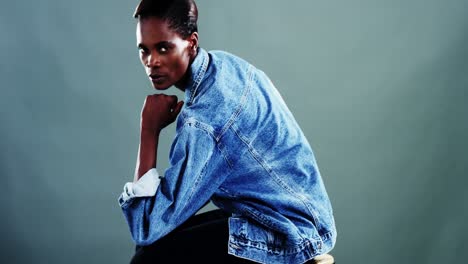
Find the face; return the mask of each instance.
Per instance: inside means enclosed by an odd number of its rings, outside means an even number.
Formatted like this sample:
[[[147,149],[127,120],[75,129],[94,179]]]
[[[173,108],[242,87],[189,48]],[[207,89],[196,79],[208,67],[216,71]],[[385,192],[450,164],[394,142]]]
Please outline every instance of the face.
[[[139,18],[136,32],[137,44],[139,51],[139,57],[154,88],[158,90],[164,90],[173,85],[183,90],[186,81],[188,69],[196,54],[196,49],[198,42],[198,34],[194,33],[186,39],[182,38],[179,33],[170,28],[167,21],[154,17]]]

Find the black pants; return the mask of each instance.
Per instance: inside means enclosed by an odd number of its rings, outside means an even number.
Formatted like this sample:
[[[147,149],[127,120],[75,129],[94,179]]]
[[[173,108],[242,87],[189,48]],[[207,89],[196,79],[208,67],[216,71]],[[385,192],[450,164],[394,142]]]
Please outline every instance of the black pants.
[[[148,246],[137,246],[135,254],[131,260],[131,264],[154,263],[220,263],[224,264],[233,263],[255,263],[250,261],[227,254],[228,242],[228,222],[229,214],[220,210],[215,210],[190,217],[185,223],[163,238]]]

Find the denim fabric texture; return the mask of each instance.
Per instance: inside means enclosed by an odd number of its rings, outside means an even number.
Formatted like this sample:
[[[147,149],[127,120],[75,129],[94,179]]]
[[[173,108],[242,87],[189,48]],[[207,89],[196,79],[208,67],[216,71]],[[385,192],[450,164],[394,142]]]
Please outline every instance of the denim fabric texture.
[[[193,215],[210,200],[221,209],[232,213],[229,222],[229,240],[226,249],[232,255],[263,263],[303,263],[317,255],[327,253],[334,247],[336,240],[336,229],[332,208],[312,148],[277,90],[266,74],[241,58],[223,51],[206,51],[200,47],[197,56],[190,67],[191,80],[185,90],[185,104],[176,121],[176,134],[170,152],[170,166],[161,177],[156,168],[149,171],[136,183],[127,183],[119,201],[134,241],[139,245],[149,245],[169,233]]]

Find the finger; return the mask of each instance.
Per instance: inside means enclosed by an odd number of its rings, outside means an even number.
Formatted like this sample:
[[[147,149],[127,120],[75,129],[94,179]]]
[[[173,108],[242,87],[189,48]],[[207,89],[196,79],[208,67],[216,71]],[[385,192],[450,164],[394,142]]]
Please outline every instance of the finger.
[[[176,112],[174,113],[179,114],[184,104],[184,101],[181,101],[177,103],[176,107],[175,107],[173,112]]]
[[[177,103],[178,99],[176,95],[171,95],[170,97],[169,95],[169,100],[171,107],[171,108],[175,107],[175,106]]]
[[[176,106],[174,108],[172,113],[171,113],[173,118],[175,119],[177,117],[181,110],[183,106],[184,102],[185,101],[181,101],[179,102],[178,102]]]

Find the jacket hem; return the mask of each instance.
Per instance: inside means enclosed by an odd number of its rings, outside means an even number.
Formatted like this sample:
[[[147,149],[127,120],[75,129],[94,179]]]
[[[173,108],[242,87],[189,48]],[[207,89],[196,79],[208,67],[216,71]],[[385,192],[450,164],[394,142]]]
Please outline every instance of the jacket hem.
[[[334,248],[336,233],[332,231],[321,236],[319,240],[306,240],[302,243],[293,247],[283,248],[272,248],[263,243],[249,240],[244,237],[238,237],[230,234],[229,241],[228,253],[237,257],[242,258],[261,263],[288,263],[292,264],[297,263],[303,263],[315,257],[315,256],[327,253]]]

